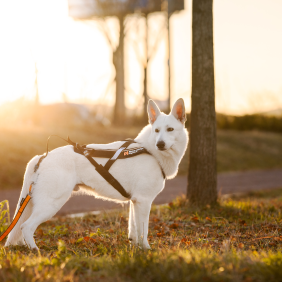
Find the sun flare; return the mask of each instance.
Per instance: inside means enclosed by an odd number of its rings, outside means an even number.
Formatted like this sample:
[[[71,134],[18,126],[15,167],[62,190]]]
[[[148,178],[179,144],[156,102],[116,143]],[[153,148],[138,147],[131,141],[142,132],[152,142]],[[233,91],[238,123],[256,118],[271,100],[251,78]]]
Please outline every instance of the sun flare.
[[[41,104],[46,104],[66,101],[82,103],[97,103],[113,105],[115,100],[115,72],[112,62],[112,49],[97,21],[76,21],[68,16],[68,0],[25,0],[27,1],[13,0],[9,1],[0,1],[0,104],[23,97],[29,100],[34,100],[37,87]],[[282,86],[280,74],[282,41],[279,35],[282,20],[279,13],[282,5],[280,1],[272,1],[272,6],[265,0],[258,1],[252,0],[247,4],[242,0],[234,1],[215,0],[214,5],[214,40],[216,91],[216,107],[219,112],[237,114],[266,111],[282,107]],[[186,10],[171,16],[171,43],[172,55],[171,62],[172,72],[171,83],[172,101],[183,96],[189,112],[190,108],[191,80],[191,0],[186,0]],[[125,48],[125,88],[126,106],[133,109],[142,105],[143,81],[143,69],[137,57],[132,35],[134,31],[126,37]],[[168,95],[167,68],[167,33],[164,32],[159,42],[157,52],[150,62],[148,68],[149,96],[154,99],[166,100]],[[161,28],[161,16],[155,15],[149,28]],[[108,27],[113,35],[118,29],[113,18]],[[252,21],[249,21],[250,10],[252,15]],[[134,25],[129,19],[129,27]],[[137,35],[134,39],[141,40]],[[154,38],[150,38],[151,44]]]

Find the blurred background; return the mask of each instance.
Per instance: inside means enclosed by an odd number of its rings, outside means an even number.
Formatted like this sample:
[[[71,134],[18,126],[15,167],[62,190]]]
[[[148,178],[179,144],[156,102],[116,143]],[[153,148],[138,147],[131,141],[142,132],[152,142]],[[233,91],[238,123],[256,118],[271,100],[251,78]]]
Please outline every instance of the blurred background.
[[[147,123],[146,106],[148,99],[154,99],[162,110],[168,113],[175,100],[182,97],[185,101],[188,120],[186,125],[189,129],[189,115],[191,103],[191,37],[192,33],[191,18],[192,0],[11,0],[0,0],[0,186],[1,190],[21,187],[25,166],[32,156],[44,153],[48,135],[57,134],[63,137],[69,136],[79,143],[105,143],[136,136],[142,127]],[[282,71],[281,41],[282,21],[282,2],[278,0],[214,0],[214,39],[216,102],[218,137],[218,172],[282,167]],[[187,154],[180,165],[180,174],[187,174],[188,158]],[[61,140],[52,139],[51,148],[64,145]]]

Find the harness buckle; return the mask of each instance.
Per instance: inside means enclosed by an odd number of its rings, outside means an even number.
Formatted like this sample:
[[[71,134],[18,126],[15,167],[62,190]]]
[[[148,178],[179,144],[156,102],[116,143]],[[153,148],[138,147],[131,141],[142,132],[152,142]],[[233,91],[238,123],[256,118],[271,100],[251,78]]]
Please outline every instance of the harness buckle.
[[[85,157],[87,157],[91,154],[90,153],[88,150],[83,150],[85,151],[83,153]]]

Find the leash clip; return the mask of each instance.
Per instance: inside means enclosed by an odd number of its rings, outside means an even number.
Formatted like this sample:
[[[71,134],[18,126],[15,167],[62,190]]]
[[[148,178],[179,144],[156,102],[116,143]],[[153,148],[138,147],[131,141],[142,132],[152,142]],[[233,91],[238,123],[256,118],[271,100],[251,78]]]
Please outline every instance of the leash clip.
[[[24,202],[26,198],[22,198],[20,204],[21,207]]]
[[[31,182],[29,189],[29,191],[28,195],[31,196],[32,194],[32,187],[34,184],[34,182]]]

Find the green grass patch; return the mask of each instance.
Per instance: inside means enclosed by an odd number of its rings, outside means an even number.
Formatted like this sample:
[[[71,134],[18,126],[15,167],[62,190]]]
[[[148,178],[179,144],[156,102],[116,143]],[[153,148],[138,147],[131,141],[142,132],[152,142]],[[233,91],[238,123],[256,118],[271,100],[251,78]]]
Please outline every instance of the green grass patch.
[[[263,191],[221,198],[217,206],[198,209],[189,206],[184,197],[178,199],[166,206],[154,206],[151,211],[148,237],[152,250],[144,251],[137,246],[131,246],[127,236],[128,214],[126,210],[105,212],[97,216],[88,216],[81,218],[60,217],[40,225],[35,234],[35,239],[40,249],[39,253],[31,251],[24,246],[11,247],[7,248],[0,247],[0,281],[137,281],[242,281],[246,282],[257,281],[281,281],[282,273],[282,255],[281,251],[282,241],[281,233],[282,229],[282,189]]]
[[[128,138],[135,138],[140,131],[142,127],[111,127],[107,128],[99,126],[93,126],[85,125],[85,127],[68,126],[60,127],[48,126],[44,127],[19,127],[15,128],[9,127],[4,127],[0,128],[0,164],[1,168],[0,173],[0,190],[21,188],[24,173],[27,162],[34,156],[43,154],[46,150],[46,142],[49,135],[56,134],[65,138],[68,136],[73,140],[82,144],[95,143],[107,143]],[[249,131],[223,131],[219,130],[217,136],[218,140],[217,151],[218,149],[217,159],[218,171],[222,172],[244,170],[261,169],[282,168],[282,135],[277,133]],[[187,151],[179,167],[179,174],[187,174],[188,166],[188,151]],[[50,141],[50,149],[66,145],[62,140],[56,137],[52,137]]]
[[[3,200],[5,201],[0,202],[0,234],[2,234],[6,229],[6,227],[8,227],[10,223],[10,215],[9,204],[8,200]]]

